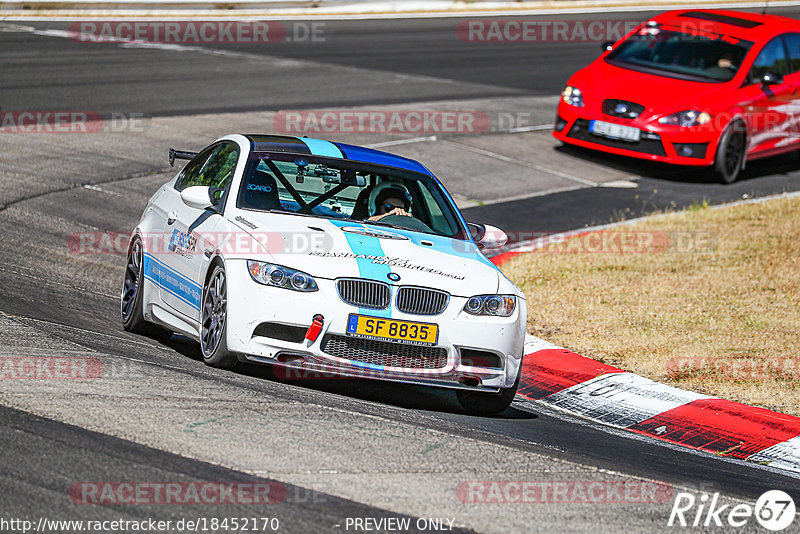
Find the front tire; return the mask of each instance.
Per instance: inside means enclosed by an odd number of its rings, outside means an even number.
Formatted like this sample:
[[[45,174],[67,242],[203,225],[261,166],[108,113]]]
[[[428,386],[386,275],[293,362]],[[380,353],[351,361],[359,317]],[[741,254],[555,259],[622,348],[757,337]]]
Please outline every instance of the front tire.
[[[727,127],[721,136],[719,141],[715,158],[714,171],[720,182],[727,184],[735,182],[738,178],[743,167],[746,151],[746,129],[744,124],[740,121],[736,121]]]
[[[213,367],[230,369],[236,366],[238,360],[236,354],[228,350],[226,341],[227,333],[227,280],[225,270],[221,265],[216,265],[213,269],[203,292],[200,343],[204,362],[208,365]]]
[[[499,392],[495,393],[489,393],[465,390],[456,390],[457,397],[460,404],[464,410],[474,415],[489,416],[498,414],[506,410],[511,404],[516,394],[521,376],[522,366],[520,361],[519,369],[513,386],[509,388],[501,388]]]

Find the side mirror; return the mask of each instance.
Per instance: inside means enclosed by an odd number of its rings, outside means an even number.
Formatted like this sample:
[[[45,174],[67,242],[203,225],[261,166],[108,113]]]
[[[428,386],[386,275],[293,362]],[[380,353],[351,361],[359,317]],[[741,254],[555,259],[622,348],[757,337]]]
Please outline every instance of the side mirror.
[[[202,186],[190,186],[180,192],[181,200],[188,206],[197,209],[203,210],[211,207],[215,204],[212,200],[212,192],[213,188]]]
[[[601,48],[602,52],[605,52],[613,49],[614,41],[605,41],[601,44]]]
[[[477,244],[484,237],[486,230],[486,226],[481,224],[475,223],[467,223],[467,226],[472,238]]]
[[[782,75],[771,72],[765,72],[762,76],[760,81],[762,85],[778,85],[783,83],[783,79]]]
[[[504,246],[508,240],[507,234],[500,229],[493,226],[474,223],[468,223],[469,230],[473,238],[481,250],[489,250],[498,249]]]

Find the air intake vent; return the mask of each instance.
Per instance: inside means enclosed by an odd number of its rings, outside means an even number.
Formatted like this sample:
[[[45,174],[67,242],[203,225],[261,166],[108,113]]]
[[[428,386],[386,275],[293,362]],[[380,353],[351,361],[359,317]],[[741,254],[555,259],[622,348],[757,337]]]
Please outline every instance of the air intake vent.
[[[307,328],[271,322],[265,322],[257,326],[253,332],[253,336],[258,336],[271,338],[296,343],[301,343],[304,339]]]
[[[345,302],[352,305],[365,308],[376,309],[384,309],[389,306],[391,298],[391,293],[389,285],[385,283],[375,281],[359,279],[341,279],[337,281],[337,288],[340,298]]]
[[[420,315],[437,315],[443,312],[446,308],[448,304],[450,296],[448,293],[433,289],[414,287],[403,287],[398,290],[396,301],[396,308],[404,313]]]
[[[460,351],[462,364],[467,366],[480,367],[499,369],[503,369],[503,362],[500,356],[494,353],[475,349],[461,348]]]
[[[608,99],[603,101],[602,106],[602,110],[605,114],[617,117],[629,119],[635,119],[644,111],[645,107],[642,105],[627,101],[614,99]]]

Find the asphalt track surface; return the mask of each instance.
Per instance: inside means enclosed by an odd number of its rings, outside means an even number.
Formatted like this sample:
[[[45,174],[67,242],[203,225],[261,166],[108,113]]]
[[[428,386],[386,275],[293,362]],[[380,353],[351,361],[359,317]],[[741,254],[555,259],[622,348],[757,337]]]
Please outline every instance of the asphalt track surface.
[[[357,481],[366,488],[347,500],[324,466],[378,463],[382,474],[414,476],[415,457],[405,455],[389,429],[439,436],[432,446],[448,453],[439,466],[454,459],[478,471],[455,472],[449,482],[474,479],[476,472],[495,480],[514,479],[513,466],[482,472],[494,447],[512,458],[535,458],[520,472],[539,481],[562,468],[569,476],[641,478],[751,501],[768,489],[783,489],[800,500],[800,480],[776,470],[713,457],[610,431],[534,403],[518,402],[498,418],[480,418],[462,414],[450,392],[361,381],[281,381],[259,366],[232,373],[204,368],[193,345],[178,337],[162,342],[130,336],[119,328],[116,296],[124,268],[121,256],[71,257],[64,251],[66,235],[84,228],[126,232],[135,224],[147,197],[171,175],[163,164],[165,146],[158,140],[130,142],[123,134],[85,143],[35,136],[4,141],[0,155],[6,187],[0,198],[0,318],[4,356],[61,351],[95,355],[109,368],[132,361],[136,372],[80,389],[83,385],[5,383],[0,398],[2,515],[102,519],[122,514],[129,518],[265,514],[263,507],[217,508],[75,505],[65,491],[77,480],[202,480],[261,481],[279,475],[289,494],[322,487],[318,500],[294,499],[268,509],[290,532],[337,531],[346,517],[401,517],[399,510],[428,510],[398,493],[400,484],[386,484],[388,494],[370,498],[369,472]],[[100,112],[137,111],[153,117],[150,137],[162,136],[159,118],[180,117],[192,149],[200,143],[190,130],[193,115],[276,111],[287,108],[411,104],[470,99],[548,98],[558,92],[569,74],[595,57],[598,44],[466,45],[454,37],[454,20],[328,22],[331,39],[324,46],[285,42],[269,49],[267,61],[257,59],[263,47],[209,46],[215,53],[86,45],[28,31],[0,32],[0,105],[4,109],[92,109]],[[701,202],[718,202],[797,189],[795,155],[750,165],[743,182],[724,188],[697,175],[565,149],[553,148],[636,177],[638,189],[584,188],[537,196],[533,185],[530,198],[469,208],[469,217],[513,230],[535,228],[559,231]],[[475,519],[484,509],[440,510],[468,530],[521,530],[519,520],[531,531],[595,530],[600,520],[615,532],[629,524],[655,531],[665,529],[669,508],[610,504],[604,507],[510,507],[492,510],[494,528]],[[245,431],[253,418],[202,444],[166,430],[174,417],[185,426],[205,413],[191,411],[217,402],[233,420],[262,403],[270,431],[258,439]],[[289,474],[267,467],[262,478],[247,455],[256,455],[265,466],[276,455],[307,466]],[[331,453],[327,432],[335,431],[337,416],[353,430],[339,438],[355,448]],[[66,28],[64,23],[21,23],[41,30]],[[290,415],[319,428],[291,426]],[[375,432],[360,438],[359,429],[372,425]],[[293,434],[310,441],[285,444]]]

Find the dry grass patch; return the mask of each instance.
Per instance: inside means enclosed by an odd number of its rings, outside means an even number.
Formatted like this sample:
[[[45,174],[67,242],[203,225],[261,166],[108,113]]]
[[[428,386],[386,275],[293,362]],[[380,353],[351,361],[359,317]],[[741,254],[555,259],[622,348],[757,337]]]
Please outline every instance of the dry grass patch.
[[[714,209],[701,206],[611,230],[604,241],[583,237],[536,252],[517,256],[503,266],[503,271],[523,289],[527,296],[529,332],[581,354],[678,387],[800,416],[800,357],[797,353],[800,328],[800,199],[781,198],[764,202]],[[646,252],[574,252],[578,250],[615,250],[617,242]]]

